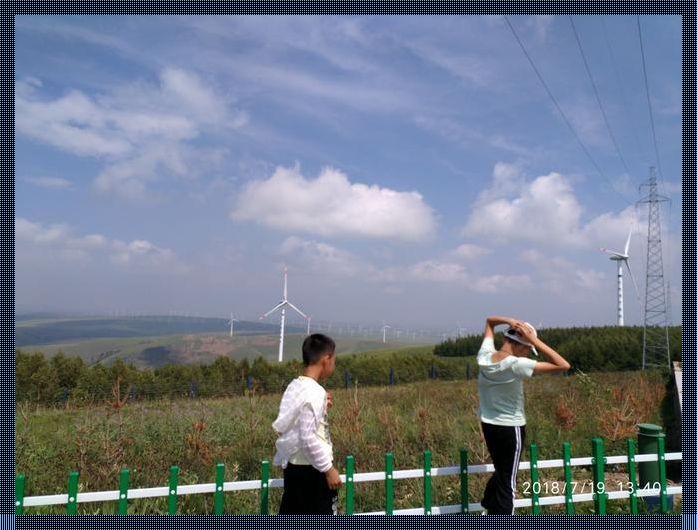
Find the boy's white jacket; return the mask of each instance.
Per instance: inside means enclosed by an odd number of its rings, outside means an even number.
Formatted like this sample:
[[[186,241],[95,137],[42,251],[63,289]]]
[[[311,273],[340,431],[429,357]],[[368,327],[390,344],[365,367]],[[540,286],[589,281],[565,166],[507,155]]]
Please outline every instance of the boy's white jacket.
[[[332,467],[332,446],[317,435],[317,429],[325,414],[326,404],[326,390],[312,378],[302,376],[293,380],[288,386],[283,395],[277,419],[273,422],[272,426],[279,436],[276,442],[276,453],[273,461],[274,465],[279,465],[285,468],[292,457],[301,452],[314,467],[323,473]]]

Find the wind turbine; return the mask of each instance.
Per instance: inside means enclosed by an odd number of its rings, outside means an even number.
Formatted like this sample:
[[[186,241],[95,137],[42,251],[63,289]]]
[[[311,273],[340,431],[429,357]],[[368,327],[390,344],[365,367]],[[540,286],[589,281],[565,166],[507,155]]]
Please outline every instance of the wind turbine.
[[[233,313],[231,313],[230,316],[229,325],[230,323],[230,332],[229,336],[232,337],[233,337],[234,333],[234,322],[239,322],[239,320],[235,319],[233,315]]]
[[[389,327],[390,328],[392,327],[383,323],[383,326],[382,328],[383,334],[383,343],[386,343],[386,331]]]
[[[283,358],[284,335],[285,323],[286,307],[290,307],[302,316],[307,319],[307,316],[290,302],[287,300],[287,267],[284,267],[284,273],[283,296],[282,300],[272,309],[259,318],[261,319],[265,318],[279,309],[281,309],[281,319],[280,336],[278,362],[282,362]]]
[[[309,337],[310,333],[310,327],[312,316],[313,315],[309,315],[307,318],[307,334]]]
[[[617,262],[618,294],[618,303],[617,326],[624,326],[623,295],[623,264],[627,265],[626,266],[635,289],[639,303],[641,303],[637,285],[630,268],[628,259],[629,259],[628,253],[632,232],[631,228],[623,252],[615,251],[604,248],[601,248],[602,251],[610,255],[609,259]]]

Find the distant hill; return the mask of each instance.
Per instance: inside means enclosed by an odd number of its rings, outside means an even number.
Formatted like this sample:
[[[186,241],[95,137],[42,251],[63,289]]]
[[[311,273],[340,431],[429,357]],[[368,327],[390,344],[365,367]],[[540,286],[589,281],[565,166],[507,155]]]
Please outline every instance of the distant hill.
[[[225,333],[229,325],[227,319],[159,316],[128,318],[60,318],[53,314],[20,315],[16,320],[16,347],[35,346],[107,338],[125,338],[193,334]],[[235,334],[267,334],[275,332],[278,328],[277,324],[258,322],[241,321],[235,323]],[[301,332],[302,328],[295,326],[287,326],[289,332]]]
[[[237,360],[263,358],[270,361],[276,360],[278,355],[279,327],[278,323],[235,322],[235,337],[228,337],[228,323],[225,319],[180,317],[141,317],[130,319],[85,318],[81,319],[50,319],[46,320],[34,316],[16,322],[16,344],[23,352],[40,352],[49,357],[61,353],[82,358],[88,365],[109,364],[119,359],[140,367],[155,367],[171,364],[210,363],[221,356]],[[402,342],[390,342],[383,344],[379,338],[342,337],[335,336],[338,354],[380,350],[413,344]],[[301,359],[301,344],[305,337],[304,328],[287,325],[284,352],[284,360]]]

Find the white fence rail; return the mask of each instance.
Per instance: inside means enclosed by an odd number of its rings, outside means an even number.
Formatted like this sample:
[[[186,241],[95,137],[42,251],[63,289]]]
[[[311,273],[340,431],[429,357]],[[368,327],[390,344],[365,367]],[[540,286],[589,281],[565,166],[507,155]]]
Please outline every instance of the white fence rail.
[[[72,501],[78,503],[110,502],[123,500],[123,492],[118,490],[96,492],[78,492],[73,500],[66,494],[31,496],[23,498],[22,507],[36,507],[56,505],[65,505]],[[191,485],[179,485],[174,492],[168,487],[159,487],[128,489],[127,500],[168,497],[176,492],[176,496],[199,494],[215,494],[217,489],[216,483]],[[282,488],[284,483],[282,478],[273,478],[266,483],[262,480],[253,480],[222,483],[222,492],[261,490],[267,488]],[[385,481],[387,476],[385,471],[353,474],[349,479],[352,484]],[[426,475],[425,469],[409,469],[407,470],[395,470],[391,475],[391,480],[423,479]],[[459,476],[463,474],[461,468],[456,466],[429,469],[429,477]],[[430,507],[430,514],[453,514],[462,512],[462,504],[456,505]],[[467,475],[480,474],[494,472],[493,464],[475,464],[467,466]],[[539,497],[539,505],[546,506],[565,504],[567,498],[563,495]],[[536,461],[537,469],[564,468],[564,461],[560,459]],[[595,493],[573,493],[572,500],[574,504],[595,501]],[[625,455],[604,457],[604,465],[627,464],[629,458]],[[570,467],[589,466],[594,464],[592,457],[570,458]],[[636,490],[636,497],[658,496],[661,492],[661,488],[640,488]],[[630,490],[606,491],[608,499],[630,499]],[[634,463],[659,461],[658,454],[641,454],[634,457]],[[398,509],[393,510],[392,514],[425,514],[425,507],[420,508]],[[519,498],[514,501],[514,507],[519,508],[532,507],[532,498]],[[665,461],[682,461],[682,452],[665,453]],[[664,492],[668,495],[682,494],[682,485],[668,487]],[[478,503],[468,503],[469,512],[481,511],[483,507]],[[519,470],[531,470],[531,462],[520,462]],[[386,514],[385,510],[374,512],[357,513],[354,515],[373,515]],[[342,481],[346,484],[347,475],[341,474]]]

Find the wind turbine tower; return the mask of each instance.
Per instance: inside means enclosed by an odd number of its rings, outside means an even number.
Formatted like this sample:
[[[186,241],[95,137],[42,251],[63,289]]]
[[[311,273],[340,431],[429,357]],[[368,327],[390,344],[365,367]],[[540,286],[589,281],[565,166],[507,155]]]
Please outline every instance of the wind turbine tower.
[[[235,319],[233,315],[233,313],[231,313],[230,316],[229,325],[230,323],[230,329],[229,336],[232,337],[234,336],[234,322],[239,322],[239,320]]]
[[[610,255],[610,260],[617,262],[617,291],[618,295],[617,324],[619,326],[624,326],[623,293],[623,265],[626,265],[628,271],[636,292],[638,301],[640,299],[637,285],[630,268],[629,263],[629,257],[628,253],[629,249],[632,232],[631,228],[623,252],[615,251],[604,248],[600,249],[604,252]]]
[[[383,323],[382,332],[383,330],[383,338],[382,342],[385,343],[386,343],[386,330],[392,327]]]
[[[308,317],[288,300],[287,293],[287,267],[284,267],[284,272],[283,295],[281,301],[272,309],[260,317],[260,319],[264,319],[279,309],[281,310],[281,316],[280,337],[279,346],[278,361],[282,362],[283,358],[284,336],[286,312],[286,307],[288,307],[300,314],[303,318],[307,319]]]

